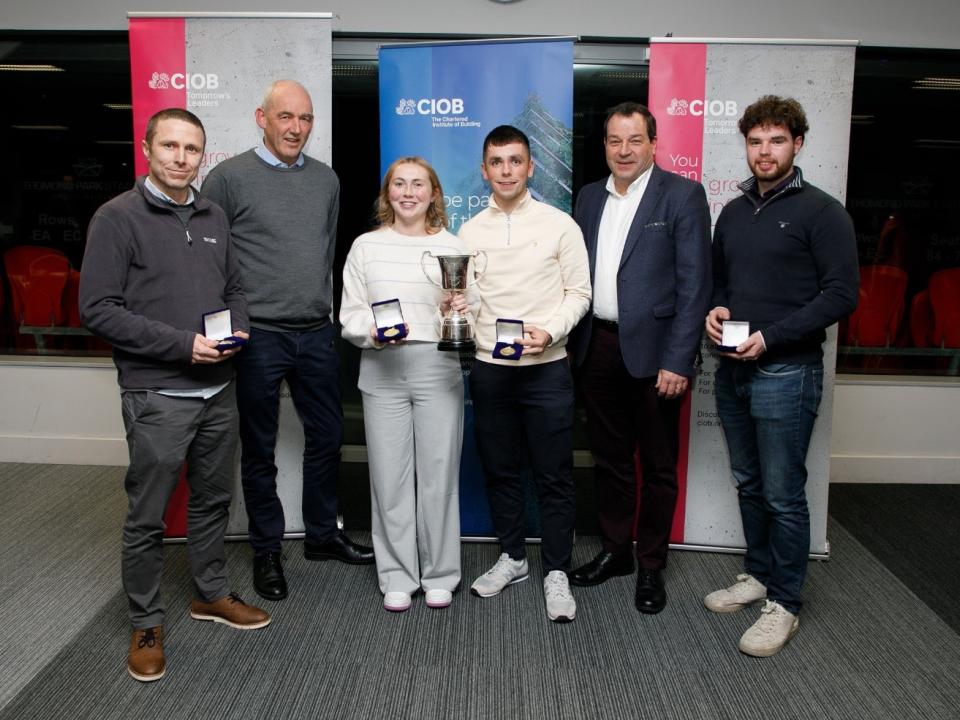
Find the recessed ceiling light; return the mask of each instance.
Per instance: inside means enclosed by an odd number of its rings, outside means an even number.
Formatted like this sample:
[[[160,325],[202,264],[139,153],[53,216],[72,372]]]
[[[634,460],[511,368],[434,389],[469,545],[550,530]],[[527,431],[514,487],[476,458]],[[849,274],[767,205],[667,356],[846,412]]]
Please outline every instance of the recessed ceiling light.
[[[21,72],[65,72],[64,68],[49,64],[0,64],[0,71]]]

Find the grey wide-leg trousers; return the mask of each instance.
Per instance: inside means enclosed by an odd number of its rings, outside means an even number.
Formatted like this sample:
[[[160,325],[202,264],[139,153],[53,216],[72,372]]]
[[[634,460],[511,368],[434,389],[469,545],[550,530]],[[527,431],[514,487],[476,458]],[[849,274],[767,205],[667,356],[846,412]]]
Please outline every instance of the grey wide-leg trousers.
[[[459,531],[459,469],[463,424],[463,387],[458,354],[438,351],[433,343],[414,342],[363,351],[359,387],[362,393],[367,449],[371,483],[372,531],[379,585],[382,592],[438,589],[455,590],[461,579]]]

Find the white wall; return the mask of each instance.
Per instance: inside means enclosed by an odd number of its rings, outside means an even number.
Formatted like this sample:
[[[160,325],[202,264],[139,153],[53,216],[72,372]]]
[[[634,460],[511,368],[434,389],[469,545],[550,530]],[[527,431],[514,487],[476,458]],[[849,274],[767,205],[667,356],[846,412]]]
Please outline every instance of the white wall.
[[[960,434],[956,418],[960,412],[960,383],[955,379],[931,380],[898,378],[864,379],[847,376],[835,385],[831,467],[831,482],[848,482],[960,483]]]
[[[960,483],[960,437],[957,432],[957,415],[960,410],[960,382],[944,380],[863,379],[853,376],[838,376],[835,386],[831,470],[831,482],[879,482]],[[125,465],[127,457],[115,371],[111,362],[45,362],[0,360],[0,462]]]
[[[559,3],[555,0],[522,0],[508,5],[486,0],[447,0],[443,2],[380,0],[288,0],[276,5],[258,0],[201,0],[173,5],[156,0],[6,0],[0,19],[0,29],[124,30],[127,12],[173,10],[239,12],[269,11],[334,12],[333,31],[371,34],[394,33],[422,33],[498,35],[569,35],[615,37],[649,37],[672,33],[679,36],[829,38],[859,39],[865,45],[943,48],[960,48],[960,4],[954,0],[916,0],[910,3],[866,0],[808,0],[804,3],[763,0],[699,0],[695,2],[658,3],[621,0]]]

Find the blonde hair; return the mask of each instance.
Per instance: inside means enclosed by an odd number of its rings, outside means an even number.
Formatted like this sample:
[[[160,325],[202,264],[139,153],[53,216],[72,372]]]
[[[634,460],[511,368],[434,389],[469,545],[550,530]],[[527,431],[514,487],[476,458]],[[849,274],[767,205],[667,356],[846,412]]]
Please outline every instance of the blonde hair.
[[[392,226],[395,221],[395,214],[389,200],[389,187],[396,169],[402,164],[414,164],[424,168],[427,172],[433,196],[427,210],[425,221],[428,234],[436,233],[447,225],[447,219],[443,193],[437,173],[434,169],[424,158],[417,156],[406,156],[395,160],[386,171],[376,203],[375,212],[375,219],[380,227]]]

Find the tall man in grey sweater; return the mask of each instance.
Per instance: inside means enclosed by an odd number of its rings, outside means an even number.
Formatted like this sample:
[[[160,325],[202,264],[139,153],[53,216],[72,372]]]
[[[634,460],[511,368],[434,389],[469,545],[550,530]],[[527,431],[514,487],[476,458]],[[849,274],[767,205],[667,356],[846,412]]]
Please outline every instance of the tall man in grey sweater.
[[[339,387],[339,360],[334,344],[336,330],[332,323],[332,274],[339,201],[339,181],[331,167],[302,153],[314,121],[312,101],[306,90],[296,81],[280,80],[272,84],[255,116],[264,141],[257,147],[221,163],[207,176],[202,190],[226,211],[249,305],[252,338],[238,365],[237,392],[240,420],[242,478],[254,563],[254,584],[258,594],[269,600],[283,600],[288,591],[281,563],[281,540],[286,524],[277,491],[275,458],[281,381],[286,380],[305,432],[302,509],[306,536],[304,551],[308,560],[336,559],[353,564],[373,563],[373,549],[352,543],[338,528],[336,490],[342,421]]]

